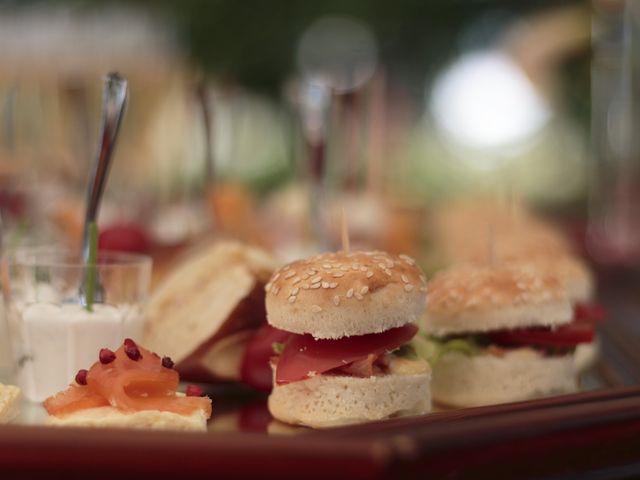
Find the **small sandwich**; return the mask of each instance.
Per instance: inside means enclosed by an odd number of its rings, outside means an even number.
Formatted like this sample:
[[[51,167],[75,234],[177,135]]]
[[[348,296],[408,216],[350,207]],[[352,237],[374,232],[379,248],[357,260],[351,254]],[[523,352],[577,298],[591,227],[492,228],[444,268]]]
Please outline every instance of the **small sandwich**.
[[[379,420],[395,416],[424,414],[430,410],[430,366],[424,361],[419,359],[408,345],[418,330],[415,323],[423,314],[426,301],[426,280],[421,270],[410,257],[390,255],[379,251],[328,253],[293,262],[276,271],[266,286],[266,306],[268,323],[276,329],[288,332],[272,360],[275,382],[268,404],[271,415],[283,422],[321,428]]]
[[[428,307],[425,317],[424,334],[414,343],[421,356],[431,359],[433,368],[432,393],[434,401],[447,406],[468,407],[510,402],[572,392],[578,390],[578,373],[575,362],[576,346],[593,342],[594,332],[590,325],[574,321],[572,307],[566,296],[565,284],[555,276],[516,266],[458,266],[442,271],[433,278],[428,287]]]
[[[45,400],[44,406],[49,415],[47,425],[68,426],[178,430],[205,431],[212,410],[211,399],[202,396],[202,390],[196,386],[188,386],[185,394],[177,392],[179,377],[169,357],[161,357],[139,346],[132,339],[126,339],[121,347],[115,352],[105,348],[100,350],[98,361],[88,370],[80,370],[75,377],[75,382],[66,389]]]
[[[175,361],[177,370],[184,379],[197,382],[244,381],[252,386],[270,389],[271,379],[267,361],[261,366],[268,381],[255,384],[253,376],[243,377],[242,372],[247,371],[245,353],[249,341],[266,322],[264,286],[277,266],[276,260],[265,251],[235,242],[223,241],[215,243],[193,253],[180,262],[151,296],[146,313],[145,335],[142,342],[150,349],[163,352]]]
[[[21,395],[20,389],[18,387],[11,385],[6,385],[0,384],[0,424],[9,423],[17,417],[19,413],[19,406]]]

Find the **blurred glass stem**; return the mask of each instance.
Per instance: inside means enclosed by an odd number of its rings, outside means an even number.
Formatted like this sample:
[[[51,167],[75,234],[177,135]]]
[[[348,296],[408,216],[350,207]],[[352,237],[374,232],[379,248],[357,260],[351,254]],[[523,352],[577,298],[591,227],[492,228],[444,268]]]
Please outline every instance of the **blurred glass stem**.
[[[320,248],[327,248],[329,244],[329,237],[326,224],[323,220],[323,210],[326,206],[326,193],[324,187],[324,180],[326,171],[327,137],[327,120],[332,98],[331,88],[325,82],[312,80],[306,80],[302,82],[300,103],[302,128],[304,134],[310,182],[310,219],[313,236]]]

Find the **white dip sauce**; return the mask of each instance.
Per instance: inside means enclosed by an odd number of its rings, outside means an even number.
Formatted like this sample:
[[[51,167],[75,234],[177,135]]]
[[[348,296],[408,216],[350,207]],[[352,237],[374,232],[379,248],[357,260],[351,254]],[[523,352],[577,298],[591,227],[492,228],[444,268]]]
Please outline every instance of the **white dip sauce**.
[[[32,401],[39,402],[64,389],[72,382],[79,369],[89,369],[98,359],[99,349],[105,347],[114,350],[119,347],[125,337],[138,338],[141,333],[142,323],[139,309],[127,305],[119,306],[104,304],[95,304],[91,313],[79,304],[61,304],[42,301],[22,305],[12,312],[10,323],[14,358],[17,364],[17,382],[23,389],[25,397]]]

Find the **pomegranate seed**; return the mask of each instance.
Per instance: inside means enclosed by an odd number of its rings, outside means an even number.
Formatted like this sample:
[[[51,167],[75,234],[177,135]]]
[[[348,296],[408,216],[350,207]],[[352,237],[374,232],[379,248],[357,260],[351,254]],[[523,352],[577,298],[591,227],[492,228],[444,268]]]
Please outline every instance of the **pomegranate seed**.
[[[199,397],[203,396],[203,390],[199,387],[195,385],[188,385],[185,390],[186,396],[193,397]]]
[[[99,353],[99,361],[103,364],[108,364],[112,362],[116,359],[116,356],[114,352],[107,348],[102,348]]]
[[[124,341],[124,345],[126,346],[135,347],[137,348],[137,343],[136,345],[135,341],[130,338],[126,338]]]
[[[138,348],[135,344],[133,345],[126,345],[125,343],[125,347],[124,350],[126,354],[131,360],[136,361],[141,360],[142,356]]]
[[[162,358],[162,366],[166,368],[171,369],[174,367],[174,363],[170,357],[166,356]]]
[[[75,380],[77,384],[82,385],[87,385],[87,376],[88,372],[86,369],[82,369],[77,372],[77,373],[75,377]]]

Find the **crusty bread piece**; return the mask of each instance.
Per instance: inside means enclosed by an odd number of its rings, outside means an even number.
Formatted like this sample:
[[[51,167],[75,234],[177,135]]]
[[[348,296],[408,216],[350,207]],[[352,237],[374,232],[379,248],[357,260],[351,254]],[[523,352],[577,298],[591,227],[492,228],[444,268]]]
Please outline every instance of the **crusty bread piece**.
[[[385,419],[391,417],[423,414],[429,412],[431,407],[430,392],[430,372],[427,367],[422,373],[393,373],[365,378],[331,375],[318,375],[304,380],[282,385],[275,385],[268,400],[269,409],[274,418],[284,423],[309,426],[315,428],[325,428]]]
[[[142,343],[150,349],[164,353],[176,362],[176,368],[185,379],[197,381],[219,380],[215,372],[210,371],[203,359],[218,341],[239,331],[258,327],[265,322],[266,315],[264,307],[264,286],[278,262],[266,252],[234,242],[219,242],[189,257],[171,273],[151,297],[146,313],[145,335]],[[227,369],[224,380],[238,379],[239,371],[234,374]]]
[[[197,431],[207,431],[207,418],[204,410],[196,410],[190,415],[181,415],[176,413],[154,410],[145,410],[132,413],[126,413],[110,406],[85,409],[62,416],[49,416],[46,421],[46,425],[76,427],[107,428],[122,428],[168,430]]]
[[[506,352],[502,358],[489,353],[470,356],[457,352],[446,352],[434,367],[431,388],[434,401],[446,405],[458,407],[470,407],[511,402],[577,391],[578,388],[574,354],[559,356],[545,356],[530,348],[522,348]]]
[[[550,326],[570,323],[573,315],[572,308],[566,297],[564,286],[559,279],[552,275],[517,266],[500,265],[496,266],[483,266],[461,265],[439,272],[428,285],[427,290],[428,301],[425,316],[425,328],[429,333],[440,336],[458,333],[482,332],[507,328],[521,328],[535,326]]]
[[[266,303],[268,323],[277,328],[299,334],[309,334],[322,339],[338,339],[342,337],[377,333],[417,321],[425,307],[425,293],[426,279],[420,269],[411,258],[404,255],[397,256],[378,251],[344,253],[346,252],[327,253],[296,261],[282,267],[275,272],[266,287]]]
[[[0,384],[0,424],[7,423],[11,421],[17,417],[19,413],[19,404],[21,396],[21,392],[18,387],[11,385],[6,385]]]

